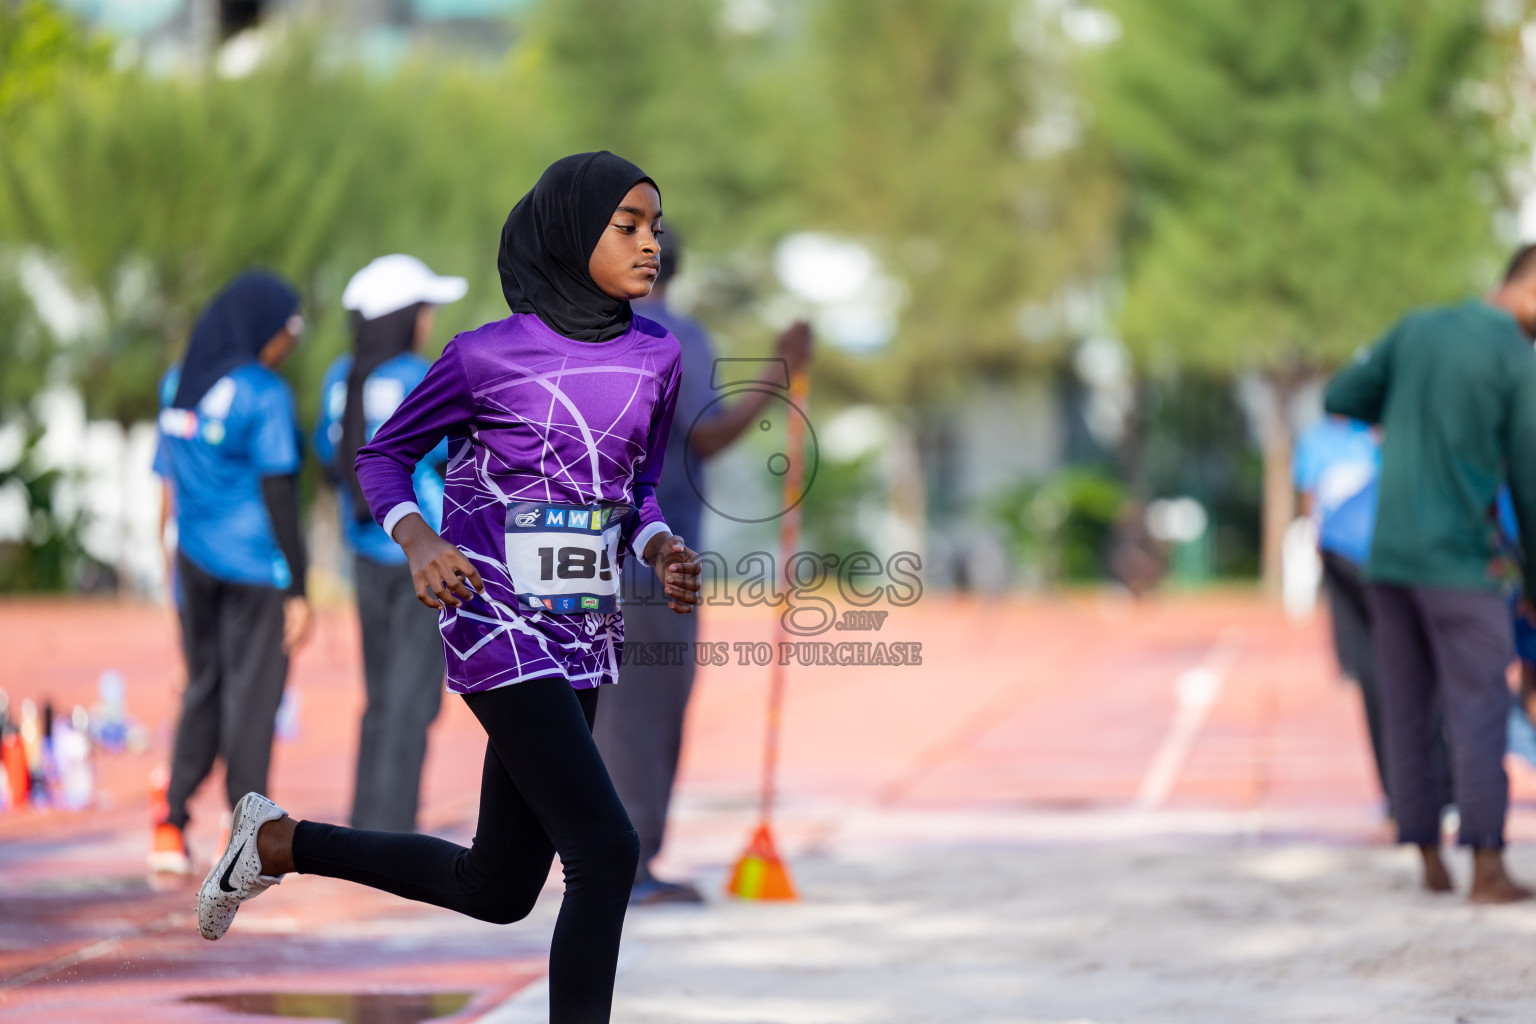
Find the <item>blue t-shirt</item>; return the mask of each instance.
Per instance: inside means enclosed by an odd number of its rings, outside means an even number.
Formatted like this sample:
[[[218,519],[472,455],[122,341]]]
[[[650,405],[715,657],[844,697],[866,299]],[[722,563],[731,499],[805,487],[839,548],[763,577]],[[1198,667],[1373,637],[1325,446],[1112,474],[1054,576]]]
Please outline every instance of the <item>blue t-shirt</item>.
[[[1327,417],[1299,437],[1293,459],[1293,476],[1298,489],[1314,497],[1314,513],[1319,521],[1319,548],[1341,555],[1357,565],[1364,565],[1368,557],[1375,526],[1381,448],[1369,426],[1356,421]]]
[[[1495,513],[1496,523],[1501,536],[1501,545],[1507,553],[1523,564],[1524,554],[1520,542],[1520,532],[1509,487],[1505,485],[1500,487],[1496,500]],[[1531,624],[1520,611],[1519,605],[1522,594],[1521,587],[1515,586],[1507,596],[1511,612],[1514,639],[1517,656],[1524,662],[1536,662],[1536,627]]]
[[[371,440],[378,429],[425,376],[431,363],[415,352],[406,352],[380,365],[369,376],[362,391],[367,440]],[[320,413],[314,440],[317,457],[335,479],[339,479],[336,455],[341,436],[352,357],[349,353],[334,360],[323,378]],[[355,552],[382,564],[405,564],[406,558],[402,550],[370,516],[360,521],[355,517],[351,487],[337,485],[342,533]],[[441,528],[443,500],[443,478],[438,470],[447,458],[446,438],[419,463],[413,476],[414,492],[423,516],[435,531]]]
[[[280,375],[254,362],[230,372],[211,386],[193,411],[170,407],[179,381],[180,367],[174,367],[162,378],[158,443],[153,470],[173,485],[179,550],[204,572],[224,581],[286,589],[292,580],[289,567],[278,546],[260,485],[262,477],[295,474],[300,466],[300,441],[291,390]]]
[[[681,350],[678,394],[662,473],[656,492],[658,503],[672,532],[682,537],[691,548],[698,549],[704,504],[700,491],[706,486],[703,465],[695,465],[698,490],[689,479],[686,456],[689,430],[698,418],[718,396],[712,386],[714,351],[706,330],[695,319],[670,311],[662,301],[645,300],[632,304],[635,313],[662,325],[677,338]]]

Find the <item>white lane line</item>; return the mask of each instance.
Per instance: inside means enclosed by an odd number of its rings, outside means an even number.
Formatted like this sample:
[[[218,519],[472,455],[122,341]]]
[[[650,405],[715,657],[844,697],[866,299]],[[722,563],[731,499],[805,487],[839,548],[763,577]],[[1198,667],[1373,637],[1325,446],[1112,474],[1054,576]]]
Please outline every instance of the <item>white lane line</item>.
[[[1210,709],[1220,695],[1227,675],[1240,656],[1234,633],[1230,631],[1220,635],[1200,664],[1181,673],[1176,680],[1177,711],[1141,781],[1135,804],[1137,811],[1154,811],[1163,804],[1175,784],[1192,745],[1204,723]]]

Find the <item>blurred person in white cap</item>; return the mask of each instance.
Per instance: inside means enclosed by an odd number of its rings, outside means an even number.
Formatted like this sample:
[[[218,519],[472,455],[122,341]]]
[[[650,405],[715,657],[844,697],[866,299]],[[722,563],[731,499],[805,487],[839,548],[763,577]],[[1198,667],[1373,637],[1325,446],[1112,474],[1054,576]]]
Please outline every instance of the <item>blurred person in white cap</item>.
[[[375,522],[359,487],[354,462],[358,451],[425,376],[431,363],[418,351],[433,329],[435,306],[462,299],[468,287],[464,278],[436,276],[419,258],[398,254],[378,258],[353,275],[342,297],[352,319],[353,351],[336,359],[324,376],[316,442],[317,455],[337,487],[343,534],[354,554],[355,580],[362,639],[367,706],[362,720],[351,823],[354,828],[399,832],[415,832],[421,776],[429,727],[440,709],[445,669],[435,613],[418,602],[405,554]],[[444,441],[418,465],[413,481],[419,507],[435,529],[440,525],[443,496],[441,468],[447,457]]]

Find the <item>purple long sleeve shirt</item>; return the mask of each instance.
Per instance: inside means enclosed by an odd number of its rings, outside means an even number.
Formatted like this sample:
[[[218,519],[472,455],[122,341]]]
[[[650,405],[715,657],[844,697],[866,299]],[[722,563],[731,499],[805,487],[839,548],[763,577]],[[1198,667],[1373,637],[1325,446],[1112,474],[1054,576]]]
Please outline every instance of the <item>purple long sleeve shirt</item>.
[[[355,469],[371,510],[387,534],[416,507],[411,471],[444,436],[449,440],[442,534],[478,567],[486,592],[457,609],[443,608],[439,617],[450,691],[470,694],[539,677],[564,676],[578,690],[617,680],[623,638],[622,619],[618,613],[558,614],[521,607],[506,561],[507,506],[526,502],[583,504],[628,503],[638,510],[627,519],[620,542],[640,552],[653,535],[668,530],[656,497],[679,384],[680,343],[660,325],[636,315],[628,332],[605,343],[578,342],[558,334],[533,315],[521,313],[457,336],[357,457]]]

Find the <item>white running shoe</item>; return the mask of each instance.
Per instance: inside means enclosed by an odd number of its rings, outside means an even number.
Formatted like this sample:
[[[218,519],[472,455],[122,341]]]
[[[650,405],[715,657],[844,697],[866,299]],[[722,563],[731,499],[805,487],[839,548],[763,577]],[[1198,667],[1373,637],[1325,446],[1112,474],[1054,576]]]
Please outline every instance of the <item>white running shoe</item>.
[[[252,792],[243,796],[234,809],[226,849],[213,866],[199,890],[197,905],[199,931],[205,939],[218,940],[227,931],[240,904],[281,881],[281,876],[262,875],[256,837],[263,823],[284,817],[285,811],[260,794]]]

